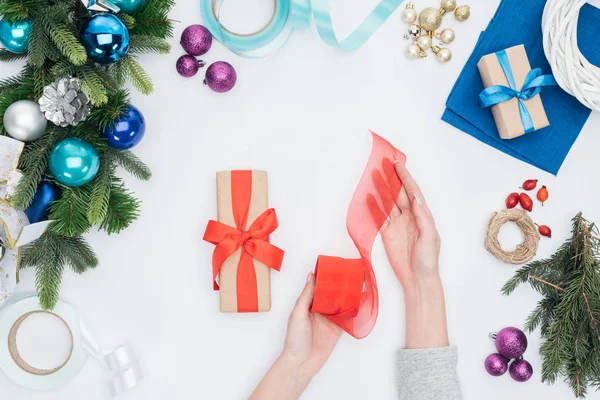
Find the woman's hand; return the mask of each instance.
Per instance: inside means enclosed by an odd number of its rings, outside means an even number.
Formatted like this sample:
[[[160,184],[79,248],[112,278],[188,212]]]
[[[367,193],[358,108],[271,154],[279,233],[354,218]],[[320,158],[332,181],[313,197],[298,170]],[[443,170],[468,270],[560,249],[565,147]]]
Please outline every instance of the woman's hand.
[[[336,345],[343,331],[338,326],[321,315],[310,312],[315,290],[315,276],[310,272],[305,288],[298,299],[289,319],[287,332],[283,352],[273,365],[250,398],[252,400],[285,400],[298,399],[310,381],[326,362]]]
[[[382,238],[389,260],[394,271],[405,290],[413,290],[421,281],[439,278],[439,267],[440,240],[431,211],[428,208],[421,190],[403,164],[398,162],[395,166],[396,172],[403,184],[400,195],[391,211],[389,220],[384,223],[381,230]]]
[[[448,346],[448,340],[443,289],[439,274],[439,258],[441,242],[432,214],[419,187],[403,164],[395,163],[395,170],[402,183],[400,194],[390,212],[390,219],[383,224],[381,231],[383,242],[391,265],[405,292],[406,314],[406,348],[427,348]]]

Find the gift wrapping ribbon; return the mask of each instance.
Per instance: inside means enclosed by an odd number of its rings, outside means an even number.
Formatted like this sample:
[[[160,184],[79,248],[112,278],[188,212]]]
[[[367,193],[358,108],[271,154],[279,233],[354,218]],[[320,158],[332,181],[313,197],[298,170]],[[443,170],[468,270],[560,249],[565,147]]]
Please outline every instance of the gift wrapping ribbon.
[[[241,247],[241,254],[238,266],[236,281],[238,312],[258,312],[258,291],[256,274],[253,259],[256,259],[276,271],[280,271],[284,255],[284,251],[271,244],[268,236],[277,229],[278,223],[275,210],[271,208],[265,211],[246,229],[252,193],[252,170],[231,171],[232,210],[236,226],[234,227],[213,220],[209,221],[203,239],[215,245],[212,261],[214,291],[219,289],[217,277],[224,262]]]
[[[143,379],[143,373],[139,358],[130,343],[126,342],[109,352],[105,352],[99,344],[95,334],[90,328],[81,312],[73,305],[62,300],[58,301],[52,312],[43,311],[39,305],[39,301],[35,293],[20,293],[14,295],[0,310],[0,369],[13,381],[23,387],[34,390],[51,390],[70,382],[83,367],[88,356],[97,360],[104,368],[106,377],[110,379],[106,383],[106,390],[113,398],[121,395],[139,384]],[[64,363],[52,370],[41,370],[31,366],[18,354],[18,348],[16,344],[19,326],[30,314],[43,313],[50,314],[60,319],[65,324],[69,331],[72,345],[70,353]]]
[[[405,163],[406,159],[405,155],[380,136],[373,132],[373,145],[369,160],[355,191],[347,212],[346,224],[348,232],[358,250],[360,258],[352,259],[319,255],[315,271],[316,283],[313,303],[311,311],[322,314],[357,339],[365,338],[374,328],[378,313],[378,291],[371,258],[372,246],[381,227],[389,216],[402,187],[402,183],[396,173],[394,165],[397,162]]]
[[[542,75],[542,70],[538,68],[531,70],[526,77],[521,90],[518,90],[508,56],[505,49],[496,53],[500,65],[506,77],[510,87],[499,85],[489,87],[483,90],[479,96],[480,107],[490,107],[510,100],[514,98],[518,99],[520,115],[525,134],[535,131],[533,119],[524,102],[533,98],[541,92],[542,87],[547,86],[557,85],[556,81],[552,75]]]
[[[354,31],[344,40],[338,40],[334,30],[327,0],[274,0],[274,9],[273,14],[268,24],[260,30],[251,34],[237,34],[223,27],[219,17],[221,7],[226,0],[200,0],[201,13],[205,25],[216,39],[225,45],[232,51],[240,56],[252,58],[263,57],[272,53],[286,43],[294,28],[305,29],[309,27],[313,18],[320,37],[325,43],[342,51],[351,51],[359,48],[376,32],[397,8],[402,4],[404,0],[382,0]]]

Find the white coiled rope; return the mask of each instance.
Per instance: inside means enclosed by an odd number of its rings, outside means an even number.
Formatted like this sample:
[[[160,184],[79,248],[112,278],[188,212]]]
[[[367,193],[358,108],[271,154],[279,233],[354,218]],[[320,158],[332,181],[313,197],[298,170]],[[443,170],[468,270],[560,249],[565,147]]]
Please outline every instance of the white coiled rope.
[[[590,63],[580,52],[577,41],[577,29],[580,10],[586,2],[585,0],[548,0],[544,10],[542,21],[543,42],[545,54],[551,66],[554,77],[561,88],[578,99],[585,106],[596,111],[600,111],[600,68]]]

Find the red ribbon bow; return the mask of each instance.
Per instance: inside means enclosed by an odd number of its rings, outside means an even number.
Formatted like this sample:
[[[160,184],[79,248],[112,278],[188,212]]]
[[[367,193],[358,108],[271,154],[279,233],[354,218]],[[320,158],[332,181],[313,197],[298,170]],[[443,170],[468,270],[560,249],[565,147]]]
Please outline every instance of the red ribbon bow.
[[[216,279],[223,264],[229,257],[239,249],[242,248],[237,274],[237,294],[238,312],[258,312],[258,293],[256,273],[253,259],[257,260],[276,271],[280,271],[283,259],[284,251],[269,243],[269,235],[277,229],[278,225],[277,216],[275,210],[271,208],[262,213],[252,224],[248,230],[244,230],[246,226],[251,192],[251,186],[249,191],[245,190],[232,196],[234,215],[236,228],[217,221],[209,220],[203,239],[215,245],[212,262],[214,291],[219,289]],[[232,171],[232,182],[239,178],[245,181],[251,178],[251,171]],[[234,178],[234,173],[241,175]]]

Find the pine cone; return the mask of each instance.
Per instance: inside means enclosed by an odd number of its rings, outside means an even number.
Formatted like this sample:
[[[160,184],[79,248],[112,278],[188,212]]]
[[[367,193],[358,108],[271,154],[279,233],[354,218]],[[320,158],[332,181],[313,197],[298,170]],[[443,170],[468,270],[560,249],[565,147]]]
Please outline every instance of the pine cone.
[[[45,113],[46,119],[58,126],[65,127],[69,125],[75,126],[86,119],[89,114],[90,110],[89,98],[81,89],[78,78],[60,78],[44,88],[43,95],[39,100],[40,110]]]

